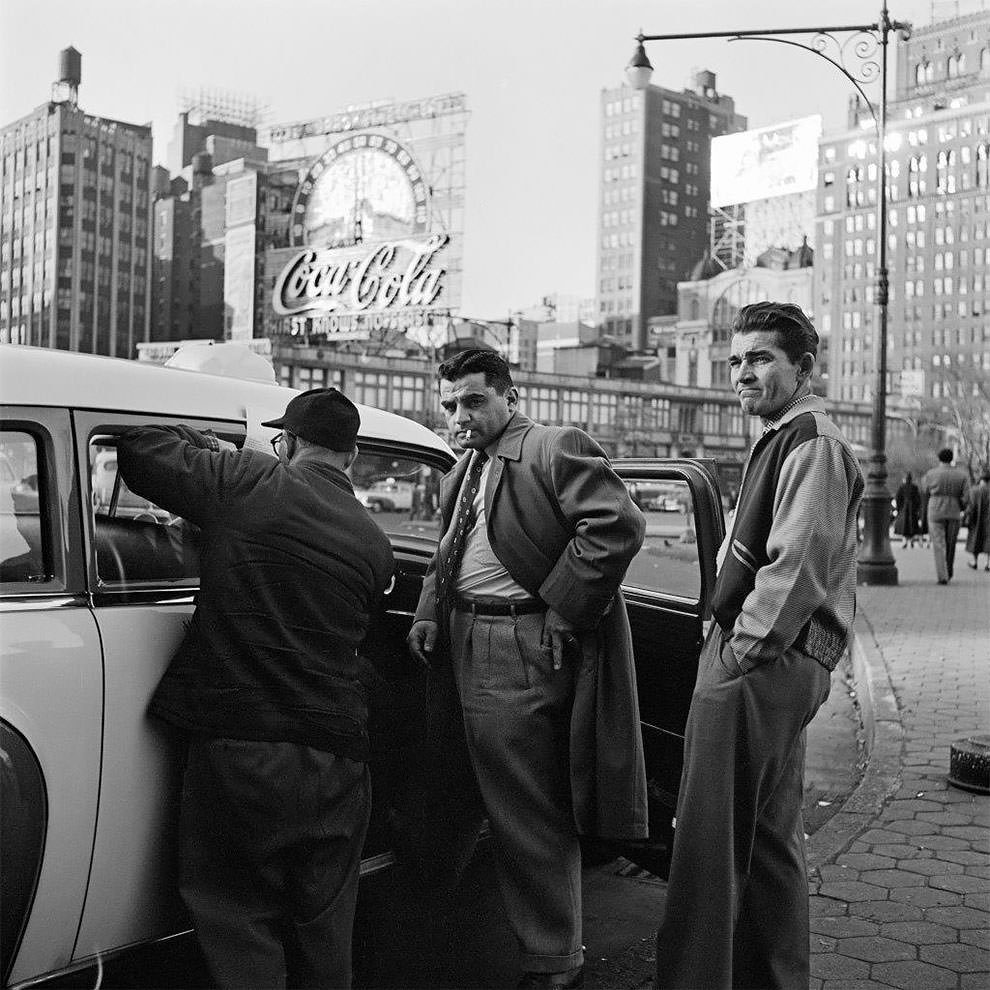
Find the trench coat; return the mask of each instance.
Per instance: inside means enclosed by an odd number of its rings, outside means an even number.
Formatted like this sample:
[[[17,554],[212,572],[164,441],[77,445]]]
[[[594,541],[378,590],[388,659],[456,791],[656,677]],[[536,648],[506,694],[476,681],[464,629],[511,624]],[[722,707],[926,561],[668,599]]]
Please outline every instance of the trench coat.
[[[648,836],[645,759],[642,744],[631,633],[620,586],[629,564],[642,544],[646,523],[598,444],[580,429],[542,426],[516,412],[497,443],[484,494],[488,536],[493,552],[516,582],[575,626],[581,649],[570,728],[571,784],[575,821],[579,834],[614,839],[640,839]],[[449,527],[458,493],[470,459],[464,456],[440,483],[441,533]],[[437,608],[434,557],[425,579],[415,620],[447,621]]]

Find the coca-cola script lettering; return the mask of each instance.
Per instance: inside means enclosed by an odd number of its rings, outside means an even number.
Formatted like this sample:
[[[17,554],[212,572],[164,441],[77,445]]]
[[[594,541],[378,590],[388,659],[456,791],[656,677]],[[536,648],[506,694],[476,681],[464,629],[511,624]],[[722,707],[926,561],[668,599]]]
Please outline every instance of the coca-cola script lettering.
[[[279,315],[293,315],[307,311],[342,312],[379,312],[392,309],[423,308],[432,305],[441,293],[446,269],[435,263],[435,256],[450,242],[447,234],[436,234],[423,241],[403,240],[379,244],[368,250],[349,248],[302,251],[289,262],[277,278],[272,306]]]

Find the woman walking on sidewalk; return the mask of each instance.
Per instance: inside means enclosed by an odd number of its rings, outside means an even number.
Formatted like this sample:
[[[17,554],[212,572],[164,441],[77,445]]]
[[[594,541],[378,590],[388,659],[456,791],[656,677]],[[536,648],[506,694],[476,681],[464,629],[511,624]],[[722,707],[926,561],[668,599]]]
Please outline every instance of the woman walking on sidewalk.
[[[980,482],[971,494],[964,522],[969,526],[965,550],[973,556],[973,561],[968,566],[974,570],[978,567],[980,554],[987,554],[987,563],[984,569],[990,572],[990,470],[985,470],[981,475]]]
[[[921,521],[921,494],[917,485],[913,482],[912,475],[909,471],[896,492],[896,518],[894,526],[894,532],[903,538],[903,547],[914,546],[916,540],[920,539]]]

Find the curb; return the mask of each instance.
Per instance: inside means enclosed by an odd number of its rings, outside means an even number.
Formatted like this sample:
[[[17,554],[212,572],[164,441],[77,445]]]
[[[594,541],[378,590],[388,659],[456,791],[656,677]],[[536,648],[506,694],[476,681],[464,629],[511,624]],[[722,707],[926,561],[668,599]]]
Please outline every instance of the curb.
[[[884,805],[900,786],[904,729],[886,664],[868,617],[860,611],[854,623],[851,653],[853,674],[864,732],[867,763],[862,780],[837,812],[810,837],[805,845],[809,873],[815,871],[843,852],[856,838],[870,827]]]

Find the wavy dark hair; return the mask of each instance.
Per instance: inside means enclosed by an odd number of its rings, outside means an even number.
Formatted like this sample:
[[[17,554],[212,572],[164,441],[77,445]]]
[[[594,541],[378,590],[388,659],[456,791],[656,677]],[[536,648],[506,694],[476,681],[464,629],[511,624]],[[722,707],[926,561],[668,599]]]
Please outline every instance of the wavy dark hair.
[[[817,358],[819,342],[819,336],[811,322],[800,307],[792,303],[765,301],[741,307],[732,325],[732,333],[741,333],[765,331],[775,333],[780,347],[787,355],[791,362],[797,364],[802,354],[810,353]]]
[[[508,363],[494,350],[476,348],[462,351],[440,365],[437,376],[439,380],[454,381],[472,373],[484,372],[486,386],[492,387],[501,396],[514,385]]]

